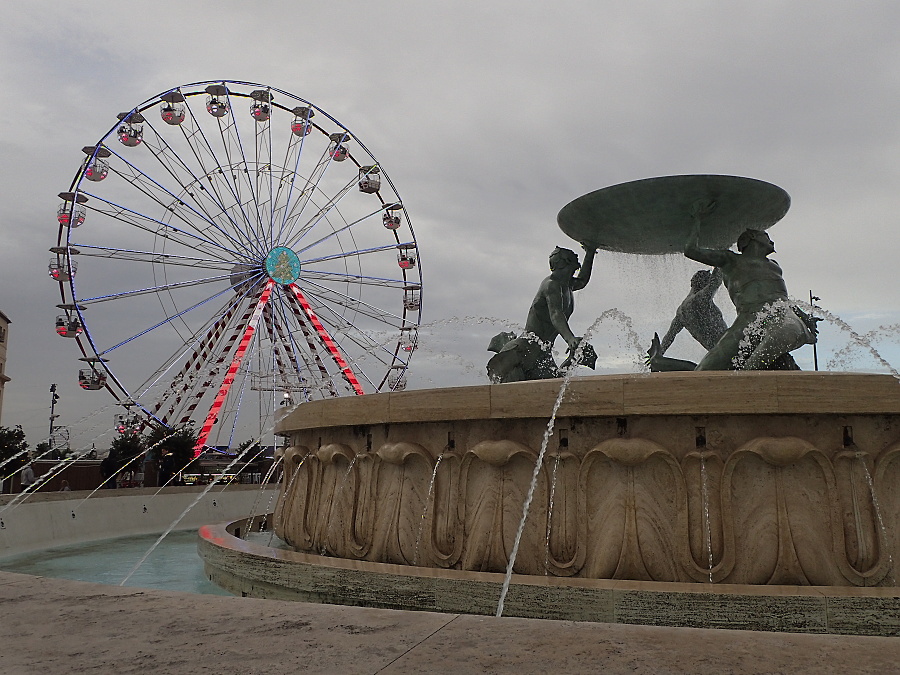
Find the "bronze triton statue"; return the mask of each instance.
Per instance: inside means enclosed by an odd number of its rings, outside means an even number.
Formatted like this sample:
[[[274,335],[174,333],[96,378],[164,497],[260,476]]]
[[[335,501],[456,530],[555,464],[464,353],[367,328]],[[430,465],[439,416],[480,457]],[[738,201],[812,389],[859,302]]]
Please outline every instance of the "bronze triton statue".
[[[772,239],[762,230],[746,229],[737,240],[738,253],[728,250],[702,248],[699,243],[700,216],[715,208],[714,202],[699,206],[695,224],[684,250],[685,256],[702,263],[715,266],[720,272],[737,312],[735,321],[709,350],[699,364],[663,357],[659,336],[655,335],[647,357],[652,371],[690,370],[724,370],[737,369],[754,370],[777,369],[781,370],[798,369],[789,353],[801,346],[815,342],[815,321],[790,302],[780,265],[767,257],[775,251]]]
[[[579,264],[577,254],[571,250],[557,247],[549,256],[551,274],[542,281],[529,310],[523,336],[516,337],[509,333],[502,333],[492,339],[489,350],[498,352],[488,361],[487,368],[491,381],[497,383],[560,377],[562,372],[553,359],[551,351],[557,336],[562,336],[568,346],[568,357],[561,367],[570,366],[582,339],[576,336],[569,326],[568,320],[574,309],[574,291],[583,289],[589,282],[596,249],[585,247],[584,265]],[[590,345],[584,344],[581,349],[579,364],[594,368],[596,355]]]
[[[720,310],[714,301],[714,297],[722,282],[721,269],[715,268],[712,272],[705,270],[698,271],[691,277],[691,290],[679,306],[668,330],[660,342],[659,354],[662,355],[671,345],[680,331],[686,329],[695,340],[708,350],[712,349],[727,330],[727,326]]]
[[[680,307],[662,343],[656,335],[647,358],[652,370],[797,369],[789,352],[815,340],[815,319],[804,314],[789,301],[780,266],[768,257],[775,249],[765,230],[780,220],[791,206],[788,194],[775,185],[754,179],[722,175],[685,175],[658,177],[624,183],[597,190],[572,201],[559,212],[557,219],[561,230],[587,247],[646,255],[678,253],[718,269],[709,283],[714,284],[720,274],[739,315],[727,329],[711,298],[715,288],[707,284],[708,296],[696,286]],[[680,328],[685,326],[709,351],[700,363],[667,358],[663,354]],[[737,240],[739,253],[727,250]],[[705,246],[700,245],[701,233]]]

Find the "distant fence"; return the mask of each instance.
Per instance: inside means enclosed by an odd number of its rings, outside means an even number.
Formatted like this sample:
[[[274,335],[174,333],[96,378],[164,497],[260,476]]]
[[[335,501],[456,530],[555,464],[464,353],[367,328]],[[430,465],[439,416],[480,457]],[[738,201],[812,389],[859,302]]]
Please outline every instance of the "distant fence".
[[[72,491],[85,490],[95,490],[103,481],[101,469],[101,460],[92,460],[80,459],[65,462],[64,468],[37,488],[39,492],[60,492],[64,480],[68,482],[69,487]],[[191,476],[185,476],[187,484],[206,484],[225,468],[226,462],[201,462],[197,469],[192,469]],[[242,464],[234,469],[243,471],[232,481],[239,483],[260,483],[271,464],[271,458],[257,463],[251,463],[249,472]],[[118,478],[118,487],[141,487],[144,482],[144,475],[138,472],[142,466],[137,466],[138,471],[123,471]],[[21,473],[17,470],[12,476],[4,481],[0,487],[0,494],[21,493]],[[44,475],[52,472],[61,460],[38,460],[31,465],[38,480]],[[277,475],[272,475],[268,482],[277,482]],[[158,482],[154,476],[153,487]]]

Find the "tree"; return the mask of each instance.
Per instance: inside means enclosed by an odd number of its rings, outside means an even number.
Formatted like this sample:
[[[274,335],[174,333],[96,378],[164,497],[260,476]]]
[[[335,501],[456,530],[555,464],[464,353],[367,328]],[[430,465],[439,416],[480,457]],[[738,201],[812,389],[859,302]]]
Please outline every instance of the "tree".
[[[49,442],[43,441],[35,445],[34,453],[35,457],[40,458],[57,460],[66,458],[72,455],[73,451],[67,447],[61,447],[53,448],[52,453]]]
[[[249,439],[239,444],[237,451],[237,455],[242,455],[246,450],[245,461],[247,456],[252,457],[255,453],[259,451],[259,440]]]
[[[113,461],[124,463],[134,458],[143,453],[144,449],[143,439],[140,434],[127,432],[121,434],[113,440],[110,449],[109,454]]]
[[[173,465],[177,471],[182,471],[192,458],[197,441],[198,434],[192,427],[185,426],[174,429],[165,427],[155,427],[146,438],[146,446],[153,449],[155,459],[168,454],[172,455]]]
[[[26,463],[27,458],[26,454],[28,446],[22,427],[18,425],[12,429],[6,427],[0,426],[0,461],[5,461],[13,457],[17,457],[15,461],[5,466],[4,471],[13,471],[22,466]]]
[[[12,459],[9,464],[5,465],[0,471],[0,493],[4,492],[4,485],[3,476],[13,474],[27,463],[28,459],[27,452],[28,445],[25,441],[25,435],[20,426],[17,426],[13,429],[0,426],[0,462]]]

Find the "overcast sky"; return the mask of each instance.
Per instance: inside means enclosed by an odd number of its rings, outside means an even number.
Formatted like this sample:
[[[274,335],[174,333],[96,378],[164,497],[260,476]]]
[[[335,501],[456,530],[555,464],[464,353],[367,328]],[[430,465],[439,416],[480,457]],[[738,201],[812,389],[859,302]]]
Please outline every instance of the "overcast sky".
[[[805,300],[812,289],[824,307],[871,337],[896,369],[899,363],[900,283],[897,273],[900,213],[900,4],[890,1],[620,2],[395,1],[306,3],[260,0],[59,3],[35,0],[5,6],[0,35],[2,190],[0,309],[12,319],[2,425],[22,424],[33,446],[46,437],[50,382],[59,383],[61,423],[70,425],[77,444],[89,443],[113,418],[108,394],[78,389],[76,345],[53,334],[58,290],[47,274],[48,248],[55,243],[57,193],[67,188],[82,158],[80,147],[93,144],[107,131],[116,113],[179,84],[215,79],[244,80],[283,89],[315,103],[346,124],[381,162],[403,198],[418,239],[424,284],[422,341],[410,371],[410,388],[483,383],[487,341],[501,328],[520,326],[555,245],[577,248],[555,225],[557,211],[580,194],[625,181],[672,174],[715,173],[754,177],[783,187],[792,197],[792,209],[771,231],[791,296]],[[664,332],[698,265],[676,257],[651,259],[600,252],[589,287],[577,294],[572,326],[579,335],[604,311],[615,307],[629,317],[645,349],[654,331]],[[602,373],[637,371],[640,356],[617,320],[603,322],[594,338]],[[848,346],[847,334],[824,325],[819,350],[820,365],[886,372],[874,358]],[[700,354],[688,338],[679,338],[668,355],[696,359]],[[795,353],[803,368],[812,368],[812,349]],[[94,411],[101,425],[79,421]],[[718,304],[731,313],[726,294]]]

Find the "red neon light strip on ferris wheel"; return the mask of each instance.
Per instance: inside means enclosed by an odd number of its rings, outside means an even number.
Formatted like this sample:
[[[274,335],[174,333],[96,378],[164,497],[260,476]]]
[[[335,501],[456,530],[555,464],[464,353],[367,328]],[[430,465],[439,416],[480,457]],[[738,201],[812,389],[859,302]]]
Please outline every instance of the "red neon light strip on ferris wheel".
[[[255,332],[257,324],[265,306],[268,301],[276,282],[271,279],[267,282],[248,324],[245,329],[228,371],[209,411],[194,448],[194,459],[200,455],[230,388],[234,381],[238,370]]]
[[[292,283],[288,287],[295,295],[300,303],[304,311],[336,363],[343,373],[357,395],[364,395],[364,392],[358,380],[346,361],[343,357],[339,349],[311,307],[309,303],[300,289],[296,284]]]

